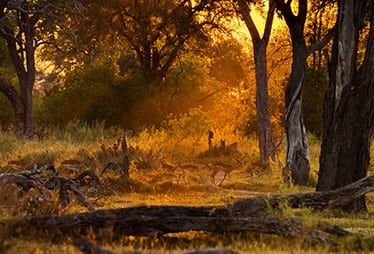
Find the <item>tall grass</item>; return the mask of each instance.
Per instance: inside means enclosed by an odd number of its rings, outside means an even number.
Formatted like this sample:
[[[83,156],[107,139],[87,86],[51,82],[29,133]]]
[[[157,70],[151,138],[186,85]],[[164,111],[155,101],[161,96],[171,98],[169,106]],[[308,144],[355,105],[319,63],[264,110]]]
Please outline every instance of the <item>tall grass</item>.
[[[194,136],[193,128],[201,128],[190,123],[190,130],[180,130],[187,121],[183,119],[173,119],[162,128],[146,128],[137,133],[116,129],[107,129],[103,123],[86,124],[80,121],[71,122],[65,128],[51,127],[42,139],[34,138],[30,139],[20,136],[13,132],[0,132],[0,167],[6,170],[7,162],[21,158],[28,158],[40,164],[51,163],[57,166],[63,159],[79,158],[88,155],[97,160],[99,169],[104,167],[107,161],[121,159],[119,152],[113,148],[125,134],[131,157],[130,175],[134,182],[130,188],[124,188],[114,173],[105,176],[104,182],[108,188],[115,191],[99,198],[95,197],[97,208],[116,208],[141,204],[150,205],[213,205],[228,204],[239,198],[257,195],[264,195],[276,192],[296,192],[308,189],[312,191],[317,178],[319,155],[321,142],[316,136],[308,135],[311,154],[311,182],[309,187],[290,187],[280,184],[280,171],[275,165],[272,174],[256,178],[249,176],[248,171],[252,163],[258,161],[259,155],[257,139],[253,137],[244,137],[231,127],[212,129],[214,133],[213,144],[219,146],[221,140],[225,140],[226,144],[238,142],[238,152],[233,155],[207,158],[201,156],[209,147],[205,126]],[[210,247],[227,247],[242,253],[353,253],[361,251],[374,251],[365,241],[351,237],[344,241],[341,246],[334,248],[306,243],[301,239],[286,239],[272,236],[253,234],[226,234],[220,235],[198,232],[190,232],[185,235],[177,235],[173,238],[127,238],[104,246],[118,253],[135,250],[135,246],[144,252],[157,250],[161,253],[180,253],[188,249]],[[347,227],[357,227],[372,233],[373,222],[364,217],[341,219],[330,213],[319,213],[306,209],[293,210],[284,207],[284,216],[297,216],[310,217],[311,221],[323,218]],[[212,186],[210,182],[210,173],[203,165],[213,160],[225,160],[233,156],[242,161],[244,165],[232,173],[231,177],[222,187]],[[63,253],[79,253],[75,248],[65,243],[51,245],[51,243],[36,239],[6,239],[11,243],[18,242],[9,253],[24,251],[42,253],[58,252]],[[174,178],[161,169],[159,164],[164,161],[175,163],[192,163],[202,166],[202,180],[193,174],[188,175],[188,182],[177,184]],[[12,215],[4,204],[0,205],[0,215],[5,218],[27,214],[26,208],[15,201]],[[153,160],[152,168],[148,170],[135,166],[134,161],[140,156],[146,160]],[[70,206],[66,208],[65,213],[84,211],[86,209],[73,202]],[[279,146],[280,160],[284,161],[285,151]],[[54,209],[49,202],[42,210]],[[0,231],[0,248],[3,240]],[[374,156],[373,147],[370,154]],[[23,200],[27,203],[27,195]],[[370,208],[374,205],[370,203]]]

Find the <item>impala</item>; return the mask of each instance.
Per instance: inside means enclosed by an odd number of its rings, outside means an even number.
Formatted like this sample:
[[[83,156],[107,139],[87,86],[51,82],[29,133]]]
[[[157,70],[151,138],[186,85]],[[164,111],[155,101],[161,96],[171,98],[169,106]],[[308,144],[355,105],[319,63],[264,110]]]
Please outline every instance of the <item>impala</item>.
[[[235,169],[236,169],[242,165],[242,163],[238,160],[237,159],[238,163],[234,165],[222,162],[216,162],[210,163],[206,166],[212,170],[211,177],[211,183],[214,185],[216,185],[215,179],[216,175],[220,172],[223,172],[224,174],[222,179],[218,185],[218,186],[222,185],[223,182],[226,178],[228,175],[230,178],[230,173]]]

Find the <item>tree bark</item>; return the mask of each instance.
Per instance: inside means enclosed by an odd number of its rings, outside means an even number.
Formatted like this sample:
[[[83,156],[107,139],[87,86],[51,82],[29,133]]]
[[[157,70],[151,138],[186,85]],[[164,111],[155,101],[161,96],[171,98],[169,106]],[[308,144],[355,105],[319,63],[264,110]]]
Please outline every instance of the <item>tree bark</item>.
[[[10,26],[4,25],[0,29],[0,35],[5,39],[10,57],[17,76],[19,88],[19,94],[14,87],[2,80],[0,84],[0,90],[11,102],[15,115],[17,129],[23,134],[30,137],[33,133],[33,116],[32,93],[34,85],[36,72],[35,65],[35,25],[38,20],[36,19],[37,15],[23,11],[19,11],[18,7],[27,10],[31,7],[26,3],[19,3],[21,6],[10,7],[10,10],[14,10],[18,12],[17,18],[19,38],[17,40],[15,31],[10,28]],[[8,7],[5,5],[3,9],[1,9],[0,17],[4,17],[4,24],[14,22],[14,21],[8,19],[5,7]]]
[[[310,155],[307,139],[306,130],[303,119],[302,110],[302,93],[307,65],[307,57],[315,51],[324,47],[329,41],[335,33],[335,28],[331,29],[327,35],[323,39],[308,46],[306,44],[304,33],[304,28],[307,12],[307,0],[299,0],[298,6],[297,15],[294,15],[291,6],[292,1],[274,0],[278,9],[284,17],[291,36],[293,57],[291,74],[287,86],[285,98],[286,104],[286,117],[285,122],[287,142],[286,166],[291,169],[292,179],[295,184],[302,185],[306,184],[308,179]]]
[[[275,6],[271,0],[269,3],[269,9],[267,15],[263,38],[261,38],[257,29],[250,15],[250,10],[246,1],[242,0],[238,1],[241,13],[252,38],[255,66],[256,88],[256,106],[257,128],[257,132],[259,141],[260,161],[262,165],[267,166],[269,158],[274,160],[277,155],[277,150],[274,142],[274,138],[270,118],[268,87],[268,76],[266,54],[266,50],[269,40],[275,10]]]
[[[0,78],[0,90],[10,102],[15,115],[16,123],[16,129],[21,130],[25,129],[24,127],[24,123],[23,119],[24,115],[24,107],[21,99],[16,89],[12,86]]]
[[[176,208],[172,209],[165,207],[135,207],[131,212],[130,209],[104,210],[88,213],[70,216],[48,217],[43,216],[28,218],[23,222],[38,230],[45,231],[52,234],[57,234],[68,235],[74,237],[81,237],[93,231],[100,238],[106,238],[110,237],[115,238],[131,235],[136,236],[151,236],[156,235],[161,236],[168,233],[173,233],[193,231],[201,231],[221,233],[224,232],[244,232],[249,231],[257,233],[274,234],[284,237],[304,237],[310,240],[316,240],[333,244],[334,242],[319,231],[308,228],[300,221],[292,219],[281,219],[274,217],[262,217],[258,218],[252,217],[243,218],[215,217],[214,215],[200,216],[196,216],[192,210],[190,215],[178,215]],[[106,232],[103,236],[103,231]]]
[[[296,17],[293,13],[290,5],[292,1],[288,1],[285,4],[283,0],[275,0],[277,7],[281,12],[285,19],[291,36],[293,57],[292,68],[286,91],[285,99],[286,105],[286,114],[285,123],[287,142],[286,165],[291,169],[292,179],[295,184],[302,185],[306,184],[308,179],[310,154],[307,141],[306,130],[303,120],[302,111],[302,92],[306,69],[306,61],[308,53],[304,36],[304,26],[306,18],[307,8],[307,0],[299,0],[298,14]]]
[[[339,5],[338,32],[334,44],[334,48],[330,70],[330,83],[325,97],[323,138],[320,159],[320,167],[317,191],[332,190],[356,181],[366,176],[370,160],[370,140],[373,128],[374,116],[374,78],[372,74],[374,70],[374,16],[372,11],[370,29],[364,60],[360,68],[356,72],[356,61],[359,26],[357,22],[362,16],[362,1],[341,1]],[[367,210],[364,198],[359,198],[347,205],[346,209],[357,211]]]
[[[16,222],[12,229],[16,231],[22,228],[21,232],[30,229],[35,229],[48,234],[66,235],[76,237],[81,237],[85,235],[95,233],[97,237],[107,237],[114,238],[129,235],[143,236],[160,235],[174,232],[184,232],[192,230],[200,230],[212,232],[244,232],[248,231],[294,237],[304,236],[308,239],[316,239],[323,242],[333,243],[330,239],[317,230],[305,226],[300,219],[281,219],[269,212],[273,209],[278,209],[286,205],[294,208],[303,206],[320,209],[325,208],[335,208],[344,206],[349,202],[374,190],[374,176],[369,176],[346,187],[331,191],[306,193],[298,193],[283,197],[279,195],[263,196],[240,200],[231,205],[223,206],[202,206],[198,207],[178,206],[143,206],[115,209],[106,209],[83,213],[58,216],[47,215],[26,217]],[[346,236],[347,232],[340,228],[326,223],[318,223],[319,230]]]

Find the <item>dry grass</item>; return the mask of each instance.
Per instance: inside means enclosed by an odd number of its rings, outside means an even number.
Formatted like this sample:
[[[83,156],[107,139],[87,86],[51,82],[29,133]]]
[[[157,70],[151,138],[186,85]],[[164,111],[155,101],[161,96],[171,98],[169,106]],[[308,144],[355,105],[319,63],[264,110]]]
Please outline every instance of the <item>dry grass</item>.
[[[272,173],[255,177],[250,174],[252,164],[257,161],[258,155],[257,143],[255,139],[239,137],[226,130],[215,134],[214,144],[219,144],[219,139],[225,139],[227,144],[238,142],[238,151],[228,156],[212,157],[200,156],[207,148],[207,142],[203,137],[198,143],[194,137],[171,136],[164,130],[146,130],[137,135],[128,134],[127,139],[131,163],[130,170],[131,184],[127,185],[118,180],[119,176],[113,171],[109,171],[101,177],[109,191],[88,196],[97,209],[126,207],[138,205],[219,205],[231,203],[238,198],[275,193],[287,193],[303,191],[313,191],[317,178],[319,149],[320,143],[313,136],[310,142],[311,158],[311,179],[309,187],[288,187],[281,183],[281,169],[274,163]],[[216,247],[225,247],[244,253],[357,253],[363,251],[373,251],[373,239],[366,241],[356,237],[349,237],[339,241],[341,245],[334,247],[305,242],[301,239],[287,239],[269,235],[249,234],[212,234],[201,232],[190,232],[182,234],[172,234],[167,237],[157,238],[126,237],[116,242],[104,242],[99,245],[118,253],[130,253],[137,249],[148,253],[180,253],[189,249]],[[39,165],[51,163],[59,169],[60,162],[67,159],[85,160],[87,168],[95,169],[98,174],[108,161],[121,159],[119,152],[115,147],[123,133],[118,130],[106,130],[101,126],[97,126],[97,130],[90,130],[87,126],[79,124],[71,127],[71,132],[55,134],[57,130],[51,130],[50,138],[27,140],[10,133],[0,133],[0,166],[3,172],[7,171],[7,161],[21,159],[31,160]],[[5,236],[0,233],[0,253],[81,253],[66,240],[61,242],[41,237],[13,237]],[[317,213],[306,209],[283,211],[288,216],[302,216],[313,220],[326,219],[343,227],[356,230],[365,235],[373,235],[374,222],[373,218],[374,198],[370,194],[368,203],[371,213],[365,216],[349,215],[340,216],[331,212]],[[14,197],[14,192],[10,189],[1,189],[0,216],[4,219],[17,218],[24,215],[45,212],[56,212],[58,204],[53,198],[42,206],[30,208],[28,198],[35,193],[20,198]],[[243,165],[231,172],[231,177],[225,180],[222,186],[211,185],[210,171],[206,164],[213,161],[224,161],[232,164],[233,157],[242,161]],[[160,168],[163,161],[175,164],[180,163],[191,163],[199,166],[199,172],[186,172],[186,182],[177,182],[175,175]],[[87,211],[74,200],[68,207],[58,213],[70,213]],[[74,136],[74,130],[81,128],[78,136]],[[284,161],[284,152],[280,150],[280,158]]]

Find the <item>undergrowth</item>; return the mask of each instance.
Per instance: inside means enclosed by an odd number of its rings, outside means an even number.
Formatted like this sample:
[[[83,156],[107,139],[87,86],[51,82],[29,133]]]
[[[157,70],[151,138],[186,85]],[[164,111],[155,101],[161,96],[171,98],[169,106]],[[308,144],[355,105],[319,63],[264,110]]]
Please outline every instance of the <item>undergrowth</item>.
[[[314,190],[318,175],[318,165],[320,141],[314,137],[310,137],[311,165],[310,180],[307,187],[289,186],[281,181],[281,165],[275,162],[271,164],[271,170],[254,176],[252,167],[257,164],[259,155],[256,138],[243,137],[229,128],[214,131],[213,146],[218,149],[224,140],[227,145],[237,142],[237,149],[215,156],[209,156],[207,135],[205,127],[195,133],[191,130],[179,131],[181,123],[193,129],[194,125],[189,121],[179,122],[173,118],[164,128],[149,128],[137,133],[128,132],[118,129],[108,129],[101,123],[89,125],[76,120],[64,128],[49,128],[42,138],[26,139],[10,131],[0,133],[0,162],[1,172],[11,172],[10,161],[21,161],[39,165],[52,164],[60,171],[62,161],[72,158],[83,162],[81,171],[89,169],[99,175],[109,161],[122,161],[120,141],[125,134],[127,142],[130,165],[130,182],[123,182],[114,169],[110,169],[100,176],[106,189],[88,194],[87,198],[93,203],[96,209],[128,207],[139,205],[186,205],[190,206],[231,204],[239,198],[278,193],[283,194]],[[186,250],[216,247],[224,247],[243,253],[353,253],[374,251],[373,239],[366,240],[352,236],[339,241],[339,246],[332,247],[314,243],[306,242],[302,239],[288,239],[270,235],[254,234],[213,234],[201,232],[189,232],[181,234],[172,234],[159,238],[125,237],[117,242],[104,242],[99,245],[118,253],[129,253],[135,250],[152,253],[181,253]],[[37,200],[37,190],[20,197],[15,195],[16,191],[8,188],[1,190],[0,216],[6,220],[16,219],[25,215],[44,214],[65,214],[86,211],[87,209],[74,200],[62,210],[58,205],[57,194],[46,200],[31,202]],[[0,248],[12,253],[20,252],[25,253],[80,253],[66,238],[63,242],[46,240],[45,236],[39,237],[26,237],[9,235],[0,232]],[[323,219],[344,227],[354,229],[366,236],[373,233],[374,224],[372,219],[373,213],[360,216],[340,216],[331,212],[317,212],[306,208],[294,209],[284,206],[281,210],[282,216],[307,218],[306,223],[311,223]],[[242,165],[233,170],[220,187],[211,183],[211,169],[206,165],[216,161],[234,164],[237,159]],[[174,165],[187,163],[199,166],[199,172],[185,172],[185,181],[178,182],[175,173],[168,171],[162,167],[163,162]],[[373,196],[368,196],[369,211],[374,209]],[[279,146],[280,151],[279,160],[284,161],[284,152]],[[373,165],[369,171],[373,173]],[[7,225],[2,224],[2,230]]]

